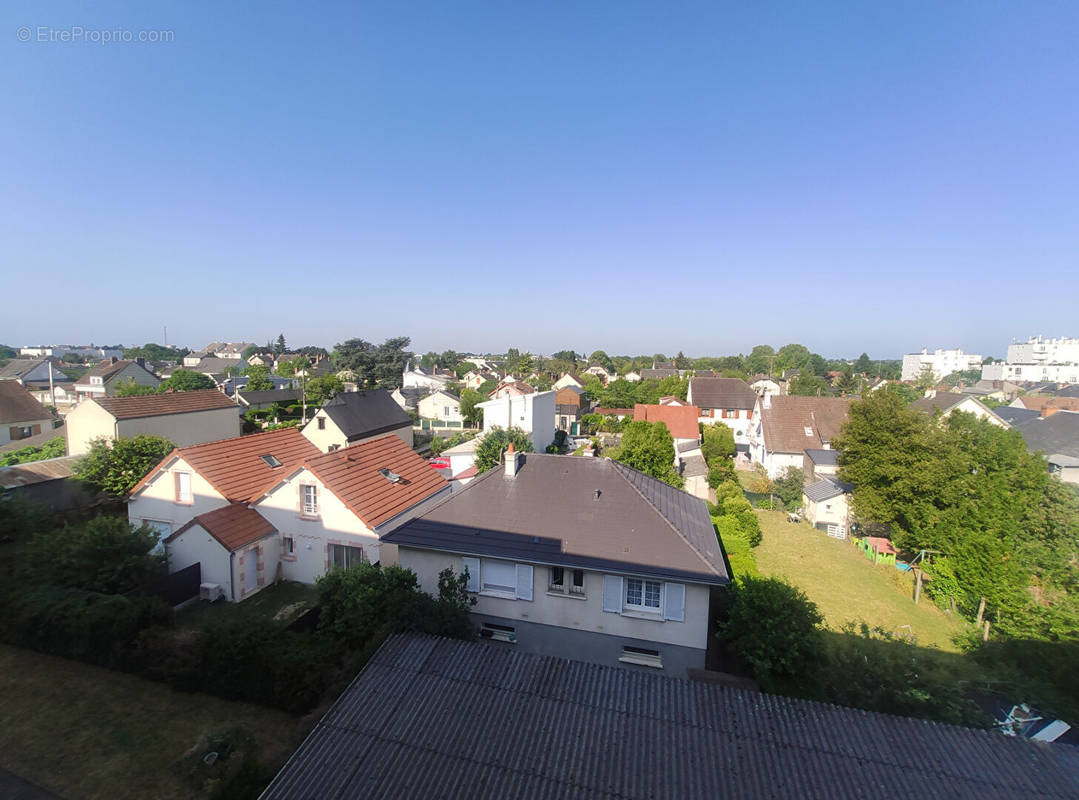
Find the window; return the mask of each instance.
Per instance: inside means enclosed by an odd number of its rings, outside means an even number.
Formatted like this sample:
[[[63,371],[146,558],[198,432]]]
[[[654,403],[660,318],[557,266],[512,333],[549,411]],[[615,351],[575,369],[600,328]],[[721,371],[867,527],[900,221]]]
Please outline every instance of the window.
[[[91,385],[103,385],[103,380],[101,376],[91,376],[90,381]]]
[[[516,633],[514,627],[492,623],[483,623],[481,627],[480,634],[482,638],[506,642],[512,644],[516,644]]]
[[[549,567],[549,575],[548,592],[566,595],[584,595],[584,571],[579,569],[568,570],[562,567]]]
[[[549,570],[549,591],[561,592],[565,591],[565,580],[564,569],[561,567],[551,567]]]
[[[482,592],[515,596],[516,590],[516,571],[515,564],[508,562],[489,560],[484,559],[481,565]]]
[[[177,472],[175,475],[175,502],[183,504],[192,504],[191,479],[191,474],[187,472]]]
[[[317,430],[325,430],[326,426],[326,422],[325,418],[320,416],[321,417],[317,417]]]
[[[532,565],[499,560],[462,557],[462,569],[468,573],[467,591],[487,596],[513,600],[533,601],[533,585],[534,577]]]
[[[662,669],[662,656],[658,650],[643,648],[632,646],[624,646],[619,661],[634,664]]]
[[[271,454],[264,454],[259,457],[272,468],[276,468],[282,465],[280,461],[276,457]]]
[[[305,516],[317,516],[318,512],[317,491],[317,485],[305,484],[300,486],[301,496],[301,514]]]
[[[659,611],[661,604],[661,582],[645,580],[634,578],[628,578],[625,582],[625,600],[626,606],[632,609],[648,611]]]
[[[283,558],[295,560],[295,541],[293,536],[282,536],[282,554]]]
[[[572,582],[570,588],[571,593],[582,594],[584,593],[584,571],[579,569],[572,570]]]
[[[338,544],[330,544],[329,548],[330,564],[345,569],[357,564],[361,563],[365,560],[362,548]]]
[[[813,436],[813,431],[812,427],[808,426],[804,426],[804,431],[806,436],[809,437]]]

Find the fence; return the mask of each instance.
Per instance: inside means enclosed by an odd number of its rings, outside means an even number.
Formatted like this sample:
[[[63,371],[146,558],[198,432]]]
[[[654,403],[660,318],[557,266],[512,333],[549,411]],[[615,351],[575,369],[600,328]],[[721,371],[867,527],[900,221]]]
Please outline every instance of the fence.
[[[201,581],[201,563],[196,563],[173,573],[162,576],[144,590],[144,594],[161,598],[170,605],[174,607],[199,596]]]

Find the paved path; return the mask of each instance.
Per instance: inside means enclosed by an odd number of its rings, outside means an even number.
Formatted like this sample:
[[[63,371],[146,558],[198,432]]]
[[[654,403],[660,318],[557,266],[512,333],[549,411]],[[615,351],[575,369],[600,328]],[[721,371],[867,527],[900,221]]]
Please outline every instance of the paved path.
[[[0,766],[0,798],[7,800],[61,800],[58,796],[7,771]]]

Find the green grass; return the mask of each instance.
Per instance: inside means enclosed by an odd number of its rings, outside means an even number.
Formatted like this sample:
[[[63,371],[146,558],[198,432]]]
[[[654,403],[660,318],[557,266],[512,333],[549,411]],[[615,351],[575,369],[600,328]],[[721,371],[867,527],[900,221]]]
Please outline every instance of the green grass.
[[[183,628],[199,628],[209,623],[238,620],[274,620],[288,624],[316,604],[319,591],[314,587],[294,582],[283,581],[277,584],[269,586],[239,603],[231,603],[221,599],[213,603],[199,601],[181,610],[176,616],[176,626]]]
[[[26,650],[0,645],[0,765],[67,798],[123,800],[202,798],[211,796],[214,779],[239,765],[236,758],[210,769],[199,762],[206,749],[205,738],[239,728],[254,738],[250,745],[268,776],[282,764],[304,733],[300,721],[282,712],[198,694],[176,693],[166,686],[137,677]]]
[[[924,596],[919,606],[912,603],[913,580],[909,573],[902,573],[891,566],[880,566],[870,563],[849,540],[836,540],[804,523],[788,523],[784,512],[757,511],[764,539],[753,552],[761,575],[783,577],[803,590],[819,608],[829,629],[839,630],[846,621],[861,621],[902,635],[912,634],[920,646],[934,646],[947,651],[958,651],[951,638],[964,627],[963,623],[943,613]]]

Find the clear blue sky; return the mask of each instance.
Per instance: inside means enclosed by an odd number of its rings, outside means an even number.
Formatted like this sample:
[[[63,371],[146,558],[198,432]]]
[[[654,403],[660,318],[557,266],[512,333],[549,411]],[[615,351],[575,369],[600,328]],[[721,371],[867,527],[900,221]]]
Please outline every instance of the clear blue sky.
[[[1000,355],[1014,336],[1079,334],[1079,1],[674,4],[622,2],[458,2],[353,4],[249,3],[246,12],[218,3],[7,2],[0,11],[0,167],[1,343],[160,341],[200,346],[213,339],[267,339],[283,330],[293,344],[411,335],[415,349],[647,352],[721,354],[798,341],[825,355],[893,356],[929,345]],[[172,30],[171,43],[42,42],[39,30]]]

